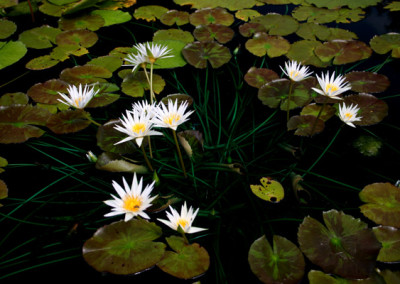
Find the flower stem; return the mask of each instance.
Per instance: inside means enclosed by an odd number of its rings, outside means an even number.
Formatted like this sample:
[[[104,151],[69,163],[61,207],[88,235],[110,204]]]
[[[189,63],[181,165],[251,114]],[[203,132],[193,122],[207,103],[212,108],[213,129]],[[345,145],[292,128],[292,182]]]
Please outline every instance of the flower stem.
[[[185,233],[183,232],[181,233],[184,240],[184,243],[188,245],[189,245],[189,242],[187,238]]]
[[[155,101],[155,97],[153,89],[153,63],[151,63],[150,66],[150,91],[151,99],[151,103],[153,103],[153,98]]]
[[[87,115],[86,116],[86,117],[89,121],[97,126],[101,126],[102,125],[91,118],[90,114],[89,114]]]
[[[141,146],[142,152],[147,165],[152,172],[154,171],[149,160],[148,159],[148,158],[145,152],[144,145],[142,142]]]
[[[325,95],[324,99],[323,104],[317,116],[312,128],[310,135],[310,138],[314,133],[317,122],[321,115],[325,106],[327,101],[327,97]]]
[[[293,84],[294,82],[291,80],[290,84],[288,97],[287,102],[287,121],[289,121],[290,104],[290,101],[292,92]]]
[[[147,136],[148,140],[149,150],[150,158],[153,159],[152,149],[150,136]]]
[[[185,168],[183,161],[182,155],[180,149],[179,144],[177,138],[176,131],[172,129],[174,139],[177,149],[177,150],[179,157],[182,168],[184,175],[185,179],[187,176]]]

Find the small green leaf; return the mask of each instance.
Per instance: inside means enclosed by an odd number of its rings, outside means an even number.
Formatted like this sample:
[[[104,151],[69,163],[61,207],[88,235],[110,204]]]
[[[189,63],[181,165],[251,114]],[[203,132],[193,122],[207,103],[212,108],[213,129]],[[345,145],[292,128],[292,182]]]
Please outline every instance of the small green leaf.
[[[261,199],[274,203],[277,203],[281,201],[284,197],[284,189],[282,185],[277,181],[269,177],[264,177],[260,179],[261,185],[260,184],[254,185],[250,185],[251,190],[255,195]]]
[[[17,41],[1,42],[0,40],[0,70],[6,67],[15,63],[25,56],[27,49],[25,45],[21,41]]]

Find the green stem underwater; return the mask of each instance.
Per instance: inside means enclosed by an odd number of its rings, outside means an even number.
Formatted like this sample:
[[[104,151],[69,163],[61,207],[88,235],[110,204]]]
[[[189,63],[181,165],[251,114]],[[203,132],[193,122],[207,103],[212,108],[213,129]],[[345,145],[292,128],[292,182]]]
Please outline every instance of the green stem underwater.
[[[148,159],[148,158],[145,152],[144,145],[142,142],[141,146],[142,152],[147,165],[152,172],[154,171],[149,160]]]
[[[176,131],[172,129],[173,135],[177,150],[179,158],[182,168],[183,173],[185,178],[187,177],[186,170],[184,165],[182,156],[179,145],[177,138]]]
[[[311,138],[314,133],[317,122],[321,115],[326,104],[327,100],[327,96],[325,96],[324,99],[323,104],[317,116],[312,128],[310,134],[310,136]]]
[[[287,102],[287,121],[289,121],[290,103],[291,95],[293,87],[294,82],[293,81],[292,79],[290,82],[289,92]]]

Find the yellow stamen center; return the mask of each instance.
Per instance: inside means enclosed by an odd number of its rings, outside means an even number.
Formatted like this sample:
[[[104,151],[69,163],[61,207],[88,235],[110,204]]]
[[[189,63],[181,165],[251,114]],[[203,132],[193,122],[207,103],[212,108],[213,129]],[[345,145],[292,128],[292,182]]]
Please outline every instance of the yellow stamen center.
[[[132,131],[137,134],[140,134],[141,131],[143,133],[146,129],[146,125],[143,123],[137,123],[132,126]]]
[[[82,100],[82,99],[80,96],[78,99],[77,97],[74,101],[76,106],[80,106],[79,105]]]
[[[290,72],[290,77],[294,77],[294,78],[298,76],[299,74],[299,72],[294,70]]]
[[[181,116],[177,114],[170,114],[168,117],[164,118],[164,122],[169,125],[171,125],[175,122],[179,121],[181,118]]]
[[[354,114],[349,113],[345,113],[345,115],[344,115],[347,119],[351,119],[353,115]]]
[[[338,86],[334,85],[330,83],[328,84],[327,84],[325,89],[326,93],[330,93],[334,92],[338,90]]]
[[[181,229],[185,229],[188,224],[188,221],[185,219],[179,219],[178,222],[178,227],[179,225],[183,228]]]
[[[142,203],[142,201],[140,197],[133,196],[129,196],[125,198],[123,202],[124,202],[123,207],[125,209],[133,212],[137,212],[139,210]]]

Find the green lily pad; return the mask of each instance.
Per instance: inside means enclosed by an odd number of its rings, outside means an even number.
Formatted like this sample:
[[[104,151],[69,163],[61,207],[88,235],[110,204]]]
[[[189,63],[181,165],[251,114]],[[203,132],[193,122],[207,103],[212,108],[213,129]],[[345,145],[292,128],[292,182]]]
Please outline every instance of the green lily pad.
[[[50,56],[52,59],[60,61],[64,61],[68,59],[70,55],[79,56],[85,55],[86,54],[90,52],[86,49],[87,48],[81,46],[78,44],[70,44],[66,45],[63,45],[57,46],[51,51]]]
[[[234,31],[230,28],[226,26],[218,24],[210,24],[206,25],[201,25],[197,26],[193,32],[193,34],[197,40],[202,41],[211,41],[215,40],[222,44],[231,41],[234,35]]]
[[[356,34],[355,33],[344,29],[338,28],[329,28],[330,34],[330,36],[325,40],[329,41],[337,39],[346,40],[351,40],[356,39],[358,38]]]
[[[120,95],[111,93],[107,93],[106,91],[101,91],[93,97],[87,105],[86,107],[88,108],[92,108],[103,107],[111,104],[116,101],[120,98]],[[100,89],[103,87],[99,86]]]
[[[57,134],[61,134],[72,133],[80,131],[84,129],[92,123],[87,119],[90,114],[84,111],[79,109],[74,110],[70,110],[62,111],[58,113],[51,115],[48,120],[46,126],[52,131]]]
[[[373,231],[375,235],[378,240],[382,245],[382,247],[379,253],[377,260],[383,262],[400,262],[400,230],[396,228],[388,226],[380,226],[375,228],[374,226]]]
[[[351,90],[356,92],[363,93],[361,92],[370,93],[378,93],[383,92],[389,87],[390,83],[389,79],[384,75],[371,72],[359,71],[353,71],[345,75],[346,81],[351,84]]]
[[[59,28],[64,31],[68,31],[82,29],[86,29],[91,31],[95,31],[99,29],[104,26],[105,22],[104,18],[99,15],[92,15],[86,14],[81,16],[72,18],[61,17],[58,23],[59,24]]]
[[[279,182],[275,180],[270,177],[263,177],[259,180],[261,184],[252,185],[251,183],[250,188],[254,195],[255,195],[259,198],[269,202],[276,203],[280,202],[284,197],[284,189],[280,182]]]
[[[122,64],[122,61],[119,57],[115,56],[101,56],[96,58],[95,58],[86,63],[88,64],[86,65],[94,65],[103,67],[110,71],[111,73],[115,71],[119,68],[120,68]]]
[[[189,108],[193,103],[194,101],[192,97],[186,94],[182,94],[178,93],[176,94],[170,94],[162,98],[160,102],[164,104],[166,106],[168,106],[168,101],[171,100],[174,102],[175,101],[177,101],[177,106],[179,107],[181,103],[186,102]]]
[[[204,141],[202,133],[196,130],[186,130],[177,133],[177,136],[182,147],[191,160],[196,161],[200,160],[203,156],[203,145]]]
[[[289,93],[291,82],[289,79],[277,79],[272,81],[261,86],[258,92],[258,97],[262,102],[263,104],[268,106],[272,108],[276,108],[280,106],[281,110],[287,110],[287,100],[289,96]],[[292,91],[290,98],[290,105],[289,109],[293,109],[297,107],[301,107],[307,104],[312,101],[311,95],[312,91],[311,87],[314,87],[316,84],[316,78],[311,77],[298,82],[293,82]]]
[[[333,22],[334,21],[338,18],[339,14],[337,10],[333,9],[327,9],[319,8],[312,6],[299,6],[294,9],[292,13],[292,16],[299,21],[306,21],[310,23],[315,23],[320,24]]]
[[[127,222],[121,221],[104,226],[97,230],[93,236],[83,244],[83,257],[87,263],[100,272],[108,272],[120,275],[127,275],[137,273],[148,269],[154,266],[164,255],[166,244],[159,242],[154,242],[155,239],[159,238],[162,234],[161,228],[154,223],[141,219],[133,219]]]
[[[56,59],[54,59],[49,55],[43,55],[45,56],[41,56],[31,59],[25,66],[26,68],[32,70],[42,70],[50,68],[58,64],[60,61]]]
[[[142,97],[145,95],[145,91],[150,89],[149,83],[146,78],[146,74],[144,71],[140,71],[133,73],[128,70],[122,70],[118,75],[123,77],[123,81],[121,84],[121,88],[122,92],[129,96],[136,97]],[[155,94],[159,94],[164,88],[166,84],[162,77],[157,74],[153,74],[153,90]]]
[[[119,131],[114,128],[118,123],[119,125],[119,120],[111,120],[103,125],[99,126],[96,136],[97,140],[97,144],[103,151],[112,153],[121,154],[127,154],[135,152],[137,148],[133,140],[122,143],[115,145],[118,142],[126,138],[125,134]]]
[[[1,0],[0,4],[0,8],[2,9],[4,8],[8,8],[14,6],[18,4],[18,0]]]
[[[331,64],[328,62],[323,62],[315,55],[314,50],[318,47],[322,45],[322,43],[318,41],[314,40],[301,40],[291,44],[290,49],[285,55],[290,59],[299,62],[304,65],[312,65],[316,67],[326,67]]]
[[[4,19],[0,19],[0,39],[4,39],[12,35],[17,29],[17,25],[13,22],[9,20],[2,18]]]
[[[332,64],[339,65],[356,62],[370,57],[373,51],[364,43],[360,41],[353,40],[349,41],[339,40],[331,40],[333,41],[326,42],[322,45],[316,47],[314,51],[321,61],[325,62],[329,62],[333,59]]]
[[[323,212],[323,219],[326,227],[314,218],[306,217],[299,227],[298,236],[298,240],[302,251],[311,262],[323,268],[324,272],[336,274],[345,278],[354,279],[365,278],[371,275],[375,267],[375,261],[381,246],[371,229],[368,228],[367,224],[351,216],[335,210]]]
[[[100,155],[96,163],[96,169],[111,172],[116,172],[133,173],[144,174],[148,173],[148,171],[147,167],[139,164],[132,163],[131,161],[127,161],[123,159],[123,157],[113,153],[109,153],[105,152]]]
[[[61,17],[66,7],[62,6],[55,5],[45,0],[43,0],[41,5],[39,7],[40,12],[41,12],[44,14],[55,17]]]
[[[250,37],[260,32],[267,32],[267,29],[262,24],[258,23],[245,23],[239,26],[239,31],[242,36],[246,37]]]
[[[382,35],[377,36],[377,35],[372,38],[369,43],[371,47],[376,53],[381,54],[385,54],[391,51],[391,56],[395,58],[400,58],[400,34],[398,33],[390,33]]]
[[[185,66],[187,63],[183,57],[182,55],[182,51],[185,47],[187,43],[187,42],[184,41],[188,39],[186,38],[181,38],[183,39],[176,40],[172,39],[168,40],[153,40],[154,43],[163,45],[164,46],[171,50],[171,55],[174,55],[171,57],[167,58],[163,58],[156,61],[154,65],[154,69],[170,69]]]
[[[321,25],[317,23],[309,22],[311,23],[304,23],[300,24],[298,29],[296,32],[296,34],[304,39],[311,40],[317,40],[315,39],[323,40],[327,40],[329,37],[331,33],[328,27]]]
[[[199,42],[197,41],[192,43],[187,44],[182,51],[184,57],[188,63],[197,68],[206,68],[208,61],[213,68],[218,68],[227,63],[231,58],[231,54],[228,48],[215,42]]]
[[[1,96],[0,99],[0,106],[23,105],[29,104],[28,103],[29,99],[27,95],[25,93],[19,92],[15,92],[17,93],[7,93]]]
[[[357,95],[349,95],[344,98],[344,102],[346,105],[355,104],[360,108],[359,114],[362,120],[353,122],[355,125],[366,126],[376,124],[382,121],[388,114],[388,106],[386,102],[377,98],[370,94],[361,93]]]
[[[248,51],[257,56],[261,57],[267,54],[270,58],[277,57],[285,54],[289,51],[290,47],[289,41],[284,38],[280,36],[272,36],[265,33],[256,33],[253,38],[246,41],[245,46]]]
[[[56,41],[57,45],[78,45],[83,47],[88,48],[92,46],[97,42],[98,38],[97,34],[91,31],[87,30],[73,30],[69,31],[65,31],[61,33],[59,33],[56,37]]]
[[[189,23],[189,13],[185,11],[171,10],[170,10],[164,14],[160,17],[160,21],[164,24],[170,26],[172,26],[176,24],[178,26],[184,25],[188,23]]]
[[[251,86],[257,88],[259,88],[265,84],[277,79],[279,79],[279,75],[274,71],[270,69],[265,68],[261,68],[251,67],[247,72],[244,77],[244,80]]]
[[[340,7],[347,6],[352,9],[359,8],[365,8],[370,6],[374,6],[378,3],[382,1],[380,0],[366,0],[362,1],[342,0],[306,0],[308,4],[312,4],[318,7],[325,7],[329,9],[334,9]]]
[[[400,1],[393,1],[387,5],[383,8],[388,9],[391,11],[400,11]]]
[[[65,15],[72,14],[88,8],[95,7],[100,3],[104,1],[102,0],[79,0],[81,1],[73,2],[65,6],[63,6],[64,8],[62,14]]]
[[[21,41],[17,41],[1,42],[0,40],[0,70],[6,67],[15,63],[25,56],[27,49],[25,45]]]
[[[13,106],[4,107],[0,109],[0,143],[21,143],[31,138],[37,138],[43,135],[45,131],[33,125],[44,126],[50,115],[49,111],[30,105],[17,105]]]
[[[300,115],[312,115],[316,117],[318,116],[322,107],[321,105],[313,104],[308,104],[301,110]],[[323,120],[325,122],[330,118],[335,115],[336,111],[336,109],[335,108],[331,106],[326,104],[323,109],[319,117],[319,119]]]
[[[8,197],[8,189],[6,183],[2,180],[0,180],[0,199],[3,199]],[[4,205],[0,204],[0,208],[1,207]]]
[[[65,6],[64,5],[80,1],[78,0],[49,0],[49,2],[55,5],[61,6]]]
[[[355,280],[347,279],[333,275],[326,274],[320,271],[312,270],[308,273],[309,284],[314,284],[367,284],[387,284],[379,275],[375,274],[368,278]]]
[[[159,30],[154,33],[153,37],[153,41],[156,42],[172,40],[183,41],[181,42],[189,43],[194,41],[194,37],[193,36],[190,32],[179,29],[168,29],[166,30]]]
[[[325,126],[324,122],[322,119],[318,119],[313,115],[295,115],[290,118],[287,124],[288,131],[295,130],[294,134],[300,136],[311,136],[318,133],[322,132]]]
[[[392,226],[400,229],[400,189],[397,187],[389,183],[374,183],[366,186],[363,189],[359,194],[360,200],[366,203],[366,204],[360,206],[361,213],[371,220],[378,224],[386,226]]]
[[[283,237],[276,235],[273,236],[273,249],[264,235],[258,239],[254,241],[250,248],[248,258],[251,270],[258,278],[261,282],[269,284],[278,283],[292,284],[299,283],[304,274],[305,263],[304,258],[301,252],[295,244]]]
[[[243,9],[236,11],[235,16],[236,18],[246,22],[256,17],[261,16],[261,15],[258,11],[251,9]]]
[[[338,10],[339,14],[337,19],[336,20],[337,23],[347,23],[356,22],[361,20],[364,19],[365,15],[365,11],[360,8],[353,8],[351,9],[343,8]]]
[[[128,13],[130,12],[126,12],[119,10],[95,10],[91,12],[91,15],[96,15],[101,16],[104,20],[104,26],[109,26],[117,24],[121,24],[127,22],[129,22],[132,18],[132,16]]]
[[[66,93],[67,91],[68,84],[63,81],[56,79],[52,79],[42,83],[38,83],[30,87],[27,92],[28,96],[38,103],[49,104],[57,104],[59,103],[58,99],[63,99],[57,92]]]
[[[182,6],[187,5],[191,5],[191,8],[201,9],[204,8],[211,8],[222,7],[227,9],[233,11],[239,10],[245,8],[251,8],[260,2],[253,0],[228,0],[230,1],[222,0],[174,0],[175,3]]]
[[[90,84],[100,82],[106,82],[105,78],[111,78],[113,73],[104,67],[93,65],[85,65],[83,66],[76,66],[72,68],[67,68],[62,71],[60,75],[60,79],[71,84],[77,85],[80,84]]]
[[[189,19],[190,23],[194,26],[213,24],[218,24],[226,26],[230,26],[234,21],[234,16],[227,11],[226,9],[219,7],[217,8],[205,8],[196,10],[194,13],[190,14]]]
[[[35,28],[22,32],[19,36],[19,40],[25,44],[27,48],[43,49],[52,47],[56,42],[56,37],[62,32],[60,29],[47,26],[43,26]]]
[[[259,23],[263,25],[267,30],[269,35],[276,35],[283,36],[291,34],[297,31],[299,24],[293,17],[287,15],[283,15],[271,13],[269,14],[257,17],[251,20],[250,23]]]
[[[148,21],[146,22],[156,21],[156,19],[160,19],[160,17],[164,14],[170,10],[166,8],[161,6],[155,5],[148,5],[146,6],[142,6],[136,9],[133,15],[134,19],[142,19]]]
[[[390,270],[386,269],[384,270],[379,272],[379,273],[384,279],[386,284],[395,284],[400,282],[400,271],[394,271],[394,272]]]
[[[161,270],[169,274],[181,279],[191,279],[195,277],[199,276],[205,273],[208,269],[210,264],[210,260],[208,252],[202,247],[196,243],[190,244],[186,244],[183,238],[175,236],[171,236],[166,238],[167,244],[175,251],[166,251],[164,256],[161,261],[156,264]]]

